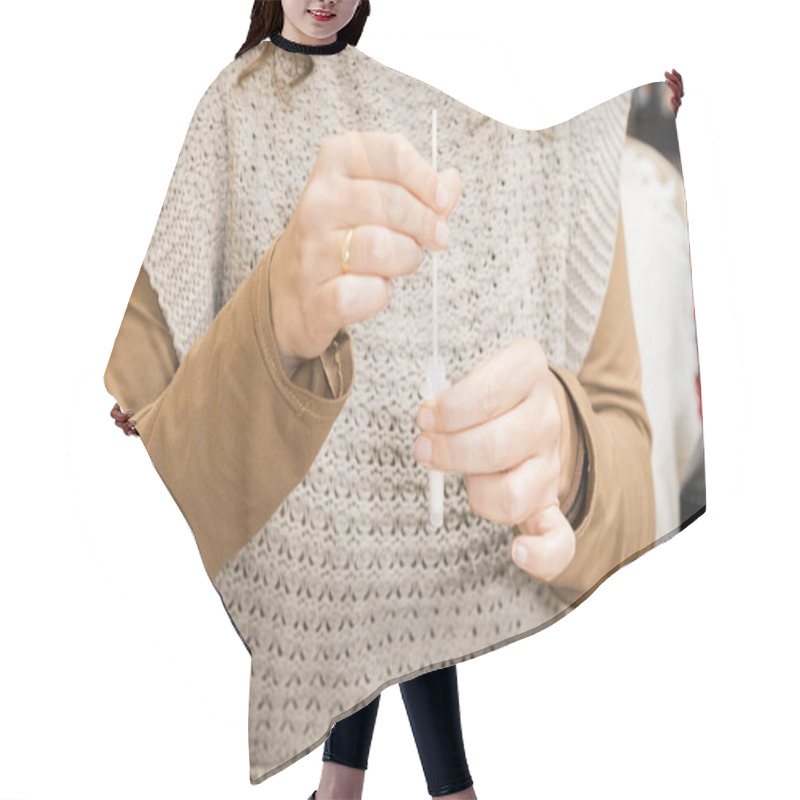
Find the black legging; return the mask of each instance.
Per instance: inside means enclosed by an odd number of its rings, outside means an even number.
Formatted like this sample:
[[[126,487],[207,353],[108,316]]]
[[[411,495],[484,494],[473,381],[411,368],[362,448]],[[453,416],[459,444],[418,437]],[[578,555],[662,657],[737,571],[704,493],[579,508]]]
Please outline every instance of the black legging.
[[[413,679],[400,683],[400,688],[416,743],[430,795],[434,797],[461,791],[473,785],[466,759],[461,728],[456,669],[454,665],[419,675]],[[330,761],[359,769],[366,770],[380,698],[379,694],[373,701],[360,710],[334,724],[332,731],[324,746],[323,761]]]

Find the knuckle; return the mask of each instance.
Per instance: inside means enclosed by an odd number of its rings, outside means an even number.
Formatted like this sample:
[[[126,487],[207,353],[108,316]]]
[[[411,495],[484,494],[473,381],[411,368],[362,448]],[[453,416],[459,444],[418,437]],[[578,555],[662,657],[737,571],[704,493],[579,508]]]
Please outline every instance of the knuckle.
[[[318,217],[319,209],[324,208],[328,194],[324,181],[314,177],[309,180],[304,190],[301,200],[303,212],[300,216],[302,223],[310,223]]]
[[[341,134],[325,137],[322,142],[318,151],[318,161],[325,163],[331,160],[337,148],[342,136],[347,134]]]
[[[530,337],[522,337],[519,341],[527,350],[527,357],[534,366],[537,372],[547,368],[547,358],[540,344],[537,340]]]
[[[349,148],[355,149],[362,146],[362,134],[359,130],[351,129],[334,136],[333,135],[334,142],[345,145]]]
[[[365,149],[365,144],[362,132],[356,130],[352,130],[340,135],[339,145],[344,149],[349,159],[356,160]]]

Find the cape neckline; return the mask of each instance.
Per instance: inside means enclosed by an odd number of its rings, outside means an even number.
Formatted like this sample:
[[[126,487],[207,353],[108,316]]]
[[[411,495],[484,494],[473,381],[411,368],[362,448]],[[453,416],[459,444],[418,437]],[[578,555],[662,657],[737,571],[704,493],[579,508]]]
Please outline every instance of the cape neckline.
[[[282,49],[292,52],[304,53],[312,55],[327,55],[337,53],[345,49],[349,45],[345,37],[341,36],[341,30],[336,41],[328,44],[316,45],[301,44],[288,39],[282,36],[280,32],[276,32],[269,37],[271,42]]]

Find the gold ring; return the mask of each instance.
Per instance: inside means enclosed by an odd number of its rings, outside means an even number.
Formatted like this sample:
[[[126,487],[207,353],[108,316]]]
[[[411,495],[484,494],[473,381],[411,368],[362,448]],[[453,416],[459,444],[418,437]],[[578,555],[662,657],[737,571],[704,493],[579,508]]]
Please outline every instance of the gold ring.
[[[341,251],[341,259],[342,271],[345,275],[349,274],[349,261],[350,253],[349,248],[351,239],[354,231],[354,227],[350,227],[347,231],[343,240]]]

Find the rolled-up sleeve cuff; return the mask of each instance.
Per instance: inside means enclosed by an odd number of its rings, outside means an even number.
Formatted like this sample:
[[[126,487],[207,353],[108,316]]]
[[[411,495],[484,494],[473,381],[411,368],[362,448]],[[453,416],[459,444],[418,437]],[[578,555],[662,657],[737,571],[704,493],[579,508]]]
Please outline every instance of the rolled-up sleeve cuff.
[[[319,356],[300,365],[291,379],[282,366],[275,338],[271,304],[269,275],[276,243],[280,235],[272,243],[255,267],[257,286],[253,296],[253,313],[259,345],[266,366],[283,399],[298,416],[309,416],[324,419],[333,419],[340,413],[343,400],[348,397],[352,389],[354,378],[354,363],[350,333],[344,327],[336,335],[327,349]]]
[[[575,531],[576,537],[579,541],[587,529],[594,509],[597,490],[596,485],[597,444],[593,429],[594,412],[590,401],[578,379],[570,370],[550,364],[550,368],[563,385],[575,412],[578,435],[582,436],[585,447],[584,461],[579,467],[582,471],[581,484],[574,504],[567,516]]]

